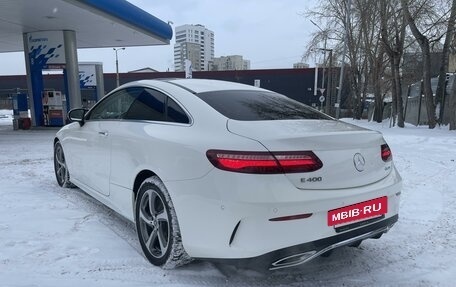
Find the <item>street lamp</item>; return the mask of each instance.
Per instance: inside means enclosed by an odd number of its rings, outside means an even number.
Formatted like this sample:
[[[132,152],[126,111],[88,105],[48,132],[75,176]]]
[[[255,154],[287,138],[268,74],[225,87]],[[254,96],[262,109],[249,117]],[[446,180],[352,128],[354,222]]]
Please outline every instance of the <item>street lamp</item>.
[[[321,90],[320,90],[322,95],[324,94],[325,86],[325,78],[326,58],[326,51],[328,51],[330,50],[326,48],[328,36],[327,31],[323,30],[318,24],[313,21],[314,20],[309,19],[311,23],[319,29],[324,35],[325,36],[324,41],[324,47],[318,49],[321,50],[324,52],[324,57],[323,61],[324,65],[323,68],[322,77]],[[329,112],[328,99],[326,99],[326,108],[325,108],[327,115]],[[328,96],[328,92],[327,94],[327,98],[329,98]],[[332,49],[331,52],[332,54]]]
[[[125,50],[125,47],[120,47],[122,48],[113,48],[114,52],[115,50],[116,62],[116,82],[118,88],[120,84],[119,77],[118,60],[118,51],[121,50]]]

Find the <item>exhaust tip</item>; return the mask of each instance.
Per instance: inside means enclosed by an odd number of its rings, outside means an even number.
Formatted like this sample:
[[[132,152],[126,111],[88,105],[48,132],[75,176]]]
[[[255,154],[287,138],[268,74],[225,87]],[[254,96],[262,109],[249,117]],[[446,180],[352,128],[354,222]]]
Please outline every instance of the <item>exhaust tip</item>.
[[[309,251],[285,257],[278,260],[272,263],[269,270],[275,270],[284,268],[293,267],[298,265],[303,264],[327,252],[336,248],[349,245],[365,239],[372,238],[379,236],[388,231],[394,223],[389,225],[348,239],[341,241],[337,242],[322,249]]]
[[[313,258],[317,252],[318,251],[312,250],[314,251],[310,251],[302,253],[289,256],[278,260],[272,263],[271,266],[270,270],[274,270],[284,268],[295,266],[299,265]]]

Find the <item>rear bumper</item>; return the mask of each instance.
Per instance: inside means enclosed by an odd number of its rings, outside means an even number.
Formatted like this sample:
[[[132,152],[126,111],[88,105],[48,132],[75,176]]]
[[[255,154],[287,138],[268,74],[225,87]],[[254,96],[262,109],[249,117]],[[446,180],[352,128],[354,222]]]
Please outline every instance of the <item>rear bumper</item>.
[[[260,256],[242,259],[221,259],[199,258],[206,260],[236,265],[242,267],[248,267],[253,269],[266,270],[264,269],[274,270],[291,267],[306,263],[327,252],[336,248],[350,245],[362,240],[370,238],[378,238],[389,230],[398,220],[398,214],[393,216],[362,227],[333,236],[273,251]]]
[[[385,220],[398,214],[400,197],[401,183],[400,176],[394,170],[386,179],[373,184],[352,189],[334,190],[298,190],[282,175],[271,175],[253,178],[249,175],[232,175],[214,171],[207,176],[197,180],[174,182],[165,182],[172,199],[179,221],[183,245],[189,256],[196,258],[232,259],[253,258],[278,250],[339,235],[365,226],[352,227],[348,230],[337,230],[332,226],[328,226],[328,211],[384,196],[388,196],[388,209]],[[313,214],[309,217],[300,220],[272,221],[270,219],[299,214]]]

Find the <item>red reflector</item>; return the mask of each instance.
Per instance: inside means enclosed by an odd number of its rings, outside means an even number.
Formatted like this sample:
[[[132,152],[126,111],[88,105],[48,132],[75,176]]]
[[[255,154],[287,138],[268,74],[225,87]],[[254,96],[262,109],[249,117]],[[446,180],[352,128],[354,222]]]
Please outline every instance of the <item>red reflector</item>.
[[[286,216],[274,218],[269,219],[269,221],[285,221],[301,219],[310,218],[308,217],[312,216],[312,213],[307,213],[309,214],[303,214],[288,216]]]
[[[285,152],[251,152],[237,151],[215,150],[208,150],[206,153],[208,159],[214,166],[220,169],[230,171],[243,173],[264,174],[293,173],[314,171],[320,169],[323,165],[317,156],[311,151]]]
[[[388,162],[388,161],[392,160],[392,153],[388,145],[387,144],[383,144],[382,146],[381,144],[381,155],[382,159],[384,162]]]

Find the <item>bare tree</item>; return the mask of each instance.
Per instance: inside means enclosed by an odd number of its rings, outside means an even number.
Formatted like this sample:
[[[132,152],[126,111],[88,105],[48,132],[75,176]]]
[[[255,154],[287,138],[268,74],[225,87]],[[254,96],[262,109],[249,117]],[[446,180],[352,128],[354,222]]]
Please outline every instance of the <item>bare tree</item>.
[[[450,125],[449,129],[452,130],[456,130],[456,88],[454,87],[453,86],[452,93],[452,94],[449,101],[449,106],[448,110],[450,113],[450,122],[449,120]]]
[[[379,51],[375,55],[373,52],[370,58],[372,62],[372,71],[371,75],[372,79],[372,86],[374,97],[374,107],[375,105],[374,111],[373,120],[379,123],[381,123],[383,119],[383,106],[384,98],[383,93],[384,89],[384,85],[383,81],[385,69],[385,53],[383,45],[379,45]]]
[[[367,59],[367,68],[368,78],[365,82],[363,93],[363,102],[365,102],[367,92],[372,92],[374,95],[374,120],[381,123],[383,119],[384,84],[385,60],[385,50],[380,40],[380,27],[379,23],[380,17],[379,10],[380,6],[378,1],[361,1],[360,6],[363,31],[363,50]]]
[[[398,0],[393,0],[389,1],[385,0],[380,1],[381,37],[383,46],[388,56],[391,68],[392,80],[392,94],[393,124],[395,124],[397,119],[397,123],[399,127],[404,127],[404,119],[402,93],[402,80],[400,63],[403,55],[407,24]]]
[[[350,105],[353,109],[353,118],[361,118],[367,95],[373,92],[375,101],[375,110],[374,119],[378,122],[382,121],[383,100],[389,89],[391,90],[393,122],[404,128],[404,109],[402,93],[403,88],[403,78],[401,70],[403,63],[404,51],[416,48],[423,67],[422,71],[424,100],[427,112],[429,127],[434,128],[436,124],[436,108],[442,100],[438,95],[435,102],[431,85],[431,77],[436,76],[431,74],[431,53],[435,47],[441,48],[441,41],[445,35],[444,52],[442,58],[442,70],[444,75],[448,68],[448,50],[455,33],[456,11],[456,0],[352,0],[350,21],[347,20],[347,0],[323,0],[315,9],[306,11],[305,16],[316,20],[323,28],[318,32],[313,34],[313,38],[308,47],[308,53],[321,45],[324,39],[328,39],[328,46],[334,50],[334,58],[340,58],[344,35],[347,30],[347,61],[349,65],[349,97]],[[439,85],[438,94],[442,95],[445,89],[445,83]],[[453,2],[450,10],[448,2]]]
[[[442,30],[442,19],[446,18],[448,13],[435,13],[436,9],[443,7],[434,1],[426,0],[417,0],[413,1],[407,0],[401,0],[401,3],[405,17],[413,35],[420,47],[423,61],[423,90],[428,120],[429,128],[433,129],[436,125],[436,112],[431,83],[431,44],[438,44],[443,35]]]
[[[450,8],[451,13],[448,21],[443,48],[442,50],[440,70],[439,71],[439,75],[435,98],[436,112],[438,119],[439,124],[441,124],[443,120],[444,102],[444,97],[446,89],[446,73],[448,72],[450,47],[454,37],[455,24],[456,20],[456,0],[452,0],[451,9]]]
[[[362,98],[358,100],[359,105],[357,118],[360,118],[366,99],[368,92],[373,92],[377,109],[376,110],[378,119],[382,120],[383,116],[383,98],[381,97],[382,91],[382,81],[384,69],[384,50],[381,46],[380,37],[380,27],[379,22],[380,18],[379,9],[379,2],[375,0],[357,0],[355,3],[355,8],[358,12],[359,21],[361,29],[359,35],[362,39],[360,47],[360,52],[364,55],[359,59],[362,59],[363,67],[363,77],[361,95],[362,93]]]
[[[322,48],[326,48],[328,50],[332,50],[333,58],[327,57],[326,60],[330,61],[335,60],[337,64],[337,58],[341,55],[344,31],[343,20],[344,15],[341,11],[343,10],[343,5],[342,1],[329,0],[321,2],[314,10],[308,10],[301,15],[305,17],[313,19],[312,23],[318,23],[319,30],[312,34],[312,39],[307,45],[304,57],[310,57],[310,56],[321,52]],[[333,99],[329,96],[334,94],[328,78],[328,87],[326,101],[326,113],[330,114],[334,114],[334,111],[331,106]],[[334,75],[334,70],[330,68],[327,75]],[[331,13],[327,13],[327,11],[331,11]],[[323,43],[327,44],[323,47]]]
[[[351,89],[353,110],[353,119],[361,119],[362,114],[363,98],[365,99],[365,95],[367,87],[367,78],[368,62],[363,45],[365,42],[364,37],[367,29],[365,21],[362,0],[352,2],[352,6],[353,9],[350,23],[344,22],[345,29],[347,29],[347,46],[348,58],[351,69],[349,74]],[[347,13],[347,11],[343,11],[343,13]]]
[[[351,19],[349,23],[347,21],[347,0],[328,0],[323,2],[314,10],[310,10],[305,13],[305,17],[311,17],[324,24],[325,28],[313,35],[313,39],[308,46],[308,51],[312,50],[320,43],[325,35],[330,40],[328,45],[333,45],[336,56],[341,56],[341,49],[343,45],[344,32],[348,31],[347,44],[347,57],[349,65],[349,69],[348,78],[349,78],[351,105],[353,108],[353,117],[357,119],[361,118],[367,95],[373,78],[371,75],[373,71],[375,59],[380,51],[379,46],[379,23],[378,4],[376,0],[352,0]],[[381,78],[380,73],[376,78]],[[381,71],[382,66],[378,67]]]

